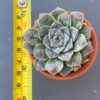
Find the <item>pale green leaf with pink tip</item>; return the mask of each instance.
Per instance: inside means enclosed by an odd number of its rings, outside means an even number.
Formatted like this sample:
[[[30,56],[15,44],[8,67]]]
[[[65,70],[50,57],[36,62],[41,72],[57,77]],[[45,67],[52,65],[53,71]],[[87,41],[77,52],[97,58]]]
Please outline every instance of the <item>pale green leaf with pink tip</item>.
[[[45,50],[48,57],[49,58],[55,58],[59,55],[50,49],[47,49],[47,47]]]
[[[80,31],[81,34],[85,34],[84,35],[87,40],[91,39],[91,35],[92,29],[85,23],[84,23]]]
[[[37,71],[45,71],[45,63],[47,62],[43,61],[40,60],[36,59],[35,59],[35,64],[34,64]]]
[[[60,22],[56,21],[54,21],[51,26],[50,28],[53,29],[55,28],[58,29],[61,27],[63,27],[63,26]]]
[[[68,43],[65,47],[63,51],[64,52],[66,52],[73,48],[73,42],[71,38],[70,39]]]
[[[71,12],[71,16],[70,14],[71,18],[71,26],[76,27],[74,28],[81,29],[82,27],[84,18],[84,14],[80,12],[74,11],[76,12]]]
[[[31,53],[33,52],[34,48],[35,47],[29,44],[30,43],[25,42],[23,46],[25,48]]]
[[[66,65],[63,69],[63,70],[60,71],[62,72],[59,72],[60,75],[64,77],[71,73],[73,70],[73,69],[67,66]]]
[[[70,67],[81,66],[82,58],[81,53],[79,52],[75,53],[73,54],[75,55],[73,55],[71,60],[68,62],[66,62],[66,65]]]
[[[67,14],[69,13],[64,13],[58,16],[58,21],[61,23],[65,26],[70,26],[71,24],[71,20],[69,15]]]
[[[46,54],[44,45],[36,45],[34,49],[33,54],[35,58],[41,60],[42,61],[46,61],[48,58]]]
[[[77,38],[79,34],[79,33],[78,29],[74,28],[75,27],[70,27],[71,37],[74,43]]]
[[[59,15],[63,14],[64,12],[65,14],[65,10],[61,8],[57,7],[58,8],[54,9],[51,13],[54,18],[57,19]]]
[[[73,51],[67,51],[69,52],[61,53],[58,57],[59,59],[63,61],[70,61],[71,58],[73,54]]]
[[[94,50],[92,45],[91,42],[88,42],[87,46],[81,51],[82,57],[86,57],[92,53],[93,51]]]
[[[51,26],[51,25],[54,21],[56,19],[52,18],[54,17],[49,14],[46,14],[42,16],[39,20],[39,27],[44,26],[46,25]]]
[[[62,61],[58,59],[50,59],[46,62],[45,67],[45,68],[50,74],[55,75],[60,72],[63,68],[63,61]]]
[[[35,46],[37,44],[41,44],[41,41],[39,39],[37,30],[33,29],[30,29],[26,31],[23,36],[26,41],[31,45]]]
[[[87,46],[87,42],[85,36],[83,34],[79,34],[77,39],[74,44],[74,52],[76,52],[80,51],[85,47]]]
[[[50,27],[47,25],[45,26],[40,27],[38,31],[38,35],[41,40],[45,39],[44,38],[48,33]]]

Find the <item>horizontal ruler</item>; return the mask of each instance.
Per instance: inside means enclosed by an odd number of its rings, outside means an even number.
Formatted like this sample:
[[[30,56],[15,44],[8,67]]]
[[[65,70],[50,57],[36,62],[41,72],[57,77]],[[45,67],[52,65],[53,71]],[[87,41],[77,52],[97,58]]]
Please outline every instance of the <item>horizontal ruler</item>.
[[[13,81],[13,100],[32,100],[32,65],[29,54],[26,49],[23,48],[24,41],[22,37],[24,32],[28,29],[31,28],[31,1],[29,0],[14,0],[14,14],[13,12],[14,16],[14,64],[13,69],[14,71],[13,78],[14,76]]]

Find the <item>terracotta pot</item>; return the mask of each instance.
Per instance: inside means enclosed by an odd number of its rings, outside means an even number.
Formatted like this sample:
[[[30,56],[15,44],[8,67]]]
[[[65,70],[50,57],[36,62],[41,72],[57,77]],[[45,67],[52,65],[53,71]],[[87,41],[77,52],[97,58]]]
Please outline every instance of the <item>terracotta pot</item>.
[[[85,18],[84,20],[85,24],[86,22],[88,26],[92,28],[92,36],[91,41],[94,49],[93,53],[89,56],[90,60],[85,64],[84,64],[82,68],[81,68],[77,71],[70,74],[64,77],[63,77],[60,75],[56,75],[54,76],[50,74],[46,71],[40,71],[40,73],[49,78],[57,80],[69,80],[80,77],[81,76],[87,72],[93,65],[95,61],[98,51],[98,40],[97,36],[98,38],[96,31],[95,30],[88,20]],[[32,54],[30,54],[31,59],[34,64],[34,58]]]

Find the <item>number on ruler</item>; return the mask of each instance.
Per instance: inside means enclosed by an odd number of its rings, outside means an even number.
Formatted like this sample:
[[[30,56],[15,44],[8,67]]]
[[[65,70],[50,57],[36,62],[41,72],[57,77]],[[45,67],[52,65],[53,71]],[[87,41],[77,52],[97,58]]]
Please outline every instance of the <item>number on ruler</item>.
[[[16,49],[19,54],[21,52],[21,48],[18,48]]]
[[[16,15],[17,19],[21,19],[21,15],[17,15],[17,17]]]
[[[17,71],[16,73],[19,77],[21,75],[21,71]]]
[[[17,83],[16,85],[19,89],[21,87],[21,83]]]
[[[22,66],[22,70],[26,70],[26,66]]]
[[[21,59],[17,59],[17,62],[20,63],[21,63]]]
[[[26,98],[27,97],[23,96],[22,100],[26,100]]]
[[[21,26],[18,25],[17,28],[17,30],[21,30]]]
[[[16,38],[19,42],[22,38],[20,36],[17,36]]]

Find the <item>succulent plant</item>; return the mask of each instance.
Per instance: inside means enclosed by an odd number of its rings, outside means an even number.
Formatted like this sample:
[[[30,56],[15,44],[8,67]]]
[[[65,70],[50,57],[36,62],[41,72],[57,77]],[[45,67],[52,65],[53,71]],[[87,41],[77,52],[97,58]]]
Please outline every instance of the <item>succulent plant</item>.
[[[34,26],[30,29],[27,30],[24,35],[25,42],[24,47],[30,52],[34,54],[35,60],[34,67],[35,65],[36,70],[41,71],[47,71],[51,74],[54,75],[59,74],[63,76],[65,76],[71,73],[76,71],[82,67],[85,63],[89,61],[89,56],[93,51],[93,49],[91,41],[91,29],[84,21],[84,14],[81,12],[74,11],[72,12],[68,12],[61,8],[58,7],[49,13],[42,13],[40,14],[38,19],[34,22]]]

